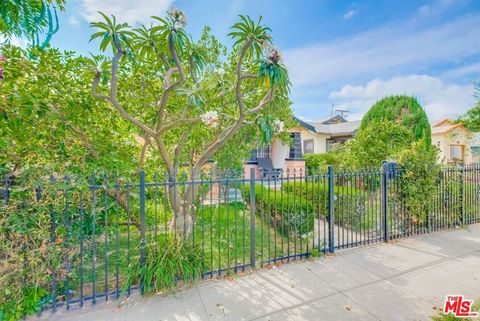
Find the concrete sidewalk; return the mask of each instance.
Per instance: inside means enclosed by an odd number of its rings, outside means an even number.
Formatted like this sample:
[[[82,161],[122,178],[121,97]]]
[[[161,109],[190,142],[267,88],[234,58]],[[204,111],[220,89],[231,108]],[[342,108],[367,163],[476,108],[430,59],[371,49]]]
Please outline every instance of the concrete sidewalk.
[[[148,298],[132,297],[122,302],[117,301],[85,307],[76,311],[45,312],[39,319],[44,320],[94,321],[113,320],[143,321],[186,320],[267,320],[277,321],[294,320],[360,321],[364,320],[403,321],[430,320],[430,316],[437,314],[437,309],[442,307],[445,294],[461,294],[472,299],[480,299],[480,223],[464,229],[434,233],[394,243],[363,247],[338,252],[336,256],[284,265],[278,268],[259,270],[247,275],[228,280],[209,281],[167,297],[154,296]]]

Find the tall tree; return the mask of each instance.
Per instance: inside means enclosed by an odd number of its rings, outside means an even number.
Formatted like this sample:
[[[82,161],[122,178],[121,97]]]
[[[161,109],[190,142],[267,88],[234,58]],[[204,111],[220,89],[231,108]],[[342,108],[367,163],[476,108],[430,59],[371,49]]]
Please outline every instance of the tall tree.
[[[64,10],[65,0],[24,0],[20,1],[14,0],[2,0],[0,3],[0,33],[4,34],[8,39],[13,36],[26,38],[31,41],[33,46],[37,45],[44,48],[48,45],[51,39],[52,35],[58,31],[58,23],[57,8]],[[44,39],[40,40],[40,35],[45,35]]]
[[[382,121],[392,121],[408,129],[413,135],[414,139],[418,141],[424,137],[427,141],[427,146],[431,146],[431,130],[428,118],[423,108],[414,97],[399,95],[401,96],[389,96],[382,99],[375,103],[365,115],[363,118],[359,131],[361,131],[368,127],[370,123]]]
[[[205,31],[199,41],[194,42],[185,30],[186,18],[182,11],[172,8],[164,18],[153,17],[155,24],[149,27],[132,28],[104,15],[104,21],[90,24],[97,30],[91,39],[101,38],[100,49],[104,51],[110,48],[114,55],[111,61],[111,68],[107,71],[92,60],[94,76],[91,89],[94,97],[109,104],[127,122],[133,125],[143,134],[146,144],[153,144],[172,180],[181,169],[181,165],[187,160],[190,165],[188,175],[190,179],[197,179],[207,161],[215,157],[229,142],[247,129],[265,136],[272,131],[265,128],[281,121],[264,115],[289,115],[290,103],[288,98],[289,86],[287,71],[282,63],[279,51],[271,46],[270,29],[261,23],[261,18],[256,22],[247,16],[240,16],[240,21],[232,26],[231,36],[234,41],[234,49],[229,52]],[[172,226],[187,233],[191,231],[193,205],[198,193],[198,185],[188,185],[183,194],[178,185],[171,186],[168,192],[174,215]],[[108,84],[101,85],[103,77],[108,77]]]
[[[118,117],[105,117],[111,111],[90,95],[91,74],[85,72],[86,58],[76,56],[74,52],[63,52],[50,48],[43,50],[36,48],[28,51],[14,46],[5,46],[1,52],[10,58],[0,64],[4,69],[4,79],[0,81],[0,171],[12,173],[24,172],[30,169],[37,173],[43,168],[51,172],[63,172],[78,173],[84,171],[90,172],[100,169],[110,172],[120,172],[125,175],[130,171],[135,172],[140,147],[134,143],[135,128]]]

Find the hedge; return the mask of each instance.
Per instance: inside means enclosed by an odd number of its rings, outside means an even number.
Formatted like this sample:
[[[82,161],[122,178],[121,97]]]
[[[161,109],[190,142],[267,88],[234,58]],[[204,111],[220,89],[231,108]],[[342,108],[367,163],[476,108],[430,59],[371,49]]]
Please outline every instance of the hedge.
[[[261,217],[268,220],[268,222],[284,236],[300,236],[305,235],[313,231],[314,227],[314,213],[312,204],[308,199],[286,192],[267,188],[257,184],[255,187],[255,204],[256,214]],[[242,189],[244,200],[250,200],[250,187],[246,186]]]
[[[335,219],[337,224],[342,224],[349,223],[356,224],[362,222],[362,218],[367,215],[365,192],[354,188],[335,185],[334,190],[335,200],[334,205]],[[323,183],[315,182],[297,182],[293,183],[289,182],[282,185],[282,189],[288,193],[297,195],[308,200],[312,205],[314,212],[314,216],[318,215],[317,213],[325,217],[328,217],[328,185]]]

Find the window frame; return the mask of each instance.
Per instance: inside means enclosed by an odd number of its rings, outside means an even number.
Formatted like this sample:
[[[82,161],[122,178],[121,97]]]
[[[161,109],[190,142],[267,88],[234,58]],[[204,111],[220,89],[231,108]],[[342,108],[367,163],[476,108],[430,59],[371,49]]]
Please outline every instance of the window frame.
[[[289,134],[292,139],[293,139],[293,143],[290,147],[289,152],[289,159],[303,159],[302,146],[301,133],[299,132],[293,132]]]
[[[315,148],[314,139],[305,139],[303,142],[303,154],[314,154],[315,152]],[[311,144],[311,152],[309,148],[307,151],[307,144]]]
[[[249,160],[246,162],[249,164],[254,164],[258,163],[258,158],[271,158],[271,146],[267,146],[265,147],[261,147],[251,150]]]
[[[464,145],[460,144],[450,144],[449,147],[449,159],[452,160],[457,160],[457,159],[463,162],[464,160],[465,162],[465,152]],[[453,149],[452,149],[453,147],[460,148],[460,158],[458,158],[454,157]]]

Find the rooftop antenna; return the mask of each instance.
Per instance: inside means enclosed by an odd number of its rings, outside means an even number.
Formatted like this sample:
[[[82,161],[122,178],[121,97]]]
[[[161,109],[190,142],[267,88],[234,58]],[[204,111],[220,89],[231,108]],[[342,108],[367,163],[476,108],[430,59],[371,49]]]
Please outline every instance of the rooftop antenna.
[[[342,118],[346,118],[350,112],[349,110],[335,109],[335,112],[338,112]]]
[[[335,106],[333,102],[332,104],[331,109],[331,116],[329,117],[333,117],[334,112],[335,108],[334,110]]]

